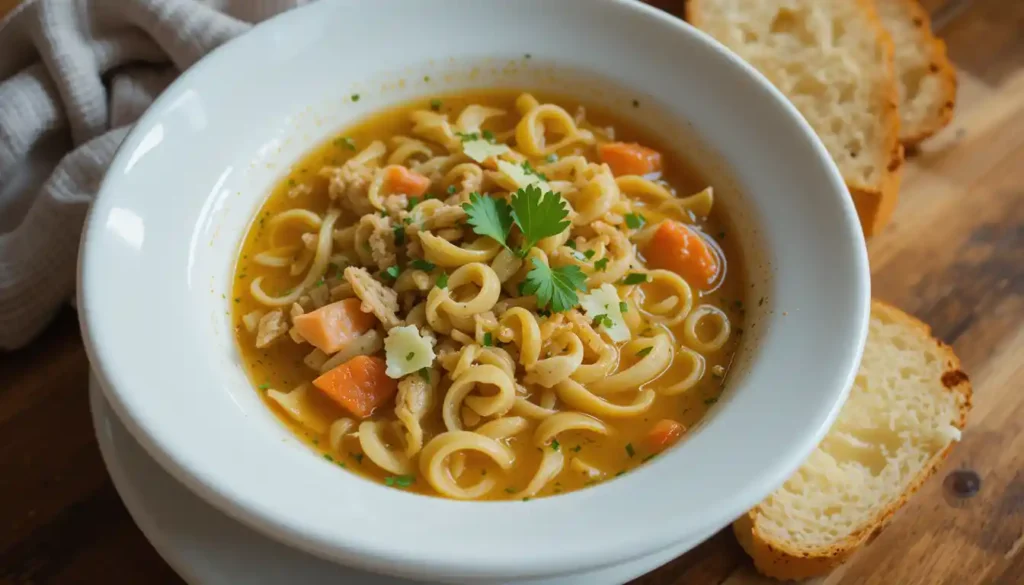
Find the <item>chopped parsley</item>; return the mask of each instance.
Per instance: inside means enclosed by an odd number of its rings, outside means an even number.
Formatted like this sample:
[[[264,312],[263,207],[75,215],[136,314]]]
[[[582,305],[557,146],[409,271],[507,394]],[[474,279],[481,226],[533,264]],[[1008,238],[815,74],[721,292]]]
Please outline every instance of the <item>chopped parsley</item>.
[[[424,367],[417,371],[421,377],[425,382],[430,383],[431,379],[430,378],[430,367]]]
[[[447,194],[452,195],[456,193],[457,189],[455,185],[450,185],[447,189]]]
[[[594,266],[597,271],[605,271],[609,262],[609,258],[602,258],[594,263]]]
[[[442,106],[442,101],[439,99],[432,99],[430,102],[430,109],[435,112],[440,110]]]
[[[480,138],[480,134],[475,132],[467,133],[459,132],[455,132],[455,135],[460,138],[460,140],[464,143],[474,140],[478,140]]]
[[[392,265],[394,266],[389,267],[383,271],[384,275],[391,279],[397,279],[400,273],[400,268],[396,265]]]
[[[626,285],[631,285],[645,283],[649,281],[647,275],[639,273],[630,273],[623,279],[622,283]]]
[[[486,332],[483,337],[483,345],[487,347],[493,346],[493,337],[491,332]]]
[[[592,259],[595,255],[596,254],[595,250],[591,249],[590,250],[586,250],[584,253],[585,258],[589,260],[590,259]]]
[[[415,259],[409,264],[412,268],[429,272],[435,269],[436,265],[428,261],[421,259]]]
[[[352,102],[358,102],[360,98],[360,94],[356,93],[354,94],[352,94],[350,98]]]
[[[429,75],[426,75],[423,77],[423,81],[426,82],[430,82],[430,78],[431,79]]]
[[[570,240],[572,239],[566,241],[565,245],[570,248],[574,250],[578,249],[577,248],[577,245],[575,241],[576,240]]]
[[[269,383],[263,383],[258,386],[259,391],[260,390],[265,390],[269,389],[270,386]]]
[[[628,227],[631,229],[637,230],[643,227],[646,222],[646,220],[643,215],[639,214],[630,213],[625,216],[625,220]]]
[[[515,491],[518,491],[511,487],[507,487],[504,491],[507,493],[511,494],[517,492]]]
[[[634,448],[631,443],[627,443],[625,447],[625,449],[629,457],[631,457],[631,458],[635,456],[635,452]]]
[[[409,352],[405,357],[406,361],[411,361],[415,356],[415,352]]]
[[[528,161],[524,161],[521,166],[525,174],[530,175],[536,176],[542,180],[546,181],[547,177],[543,174],[537,171]]]
[[[577,453],[580,452],[581,448],[582,448],[581,445],[576,445],[576,446],[572,448],[572,451]]]
[[[341,137],[334,140],[334,145],[340,148],[345,148],[349,150],[356,150],[356,145],[354,140],[350,137]]]
[[[361,464],[364,458],[364,454],[360,453],[350,453],[351,457],[356,460],[357,464]]]
[[[551,446],[552,450],[557,451],[560,449],[560,443],[556,440],[558,439],[553,439],[551,443]]]
[[[496,138],[493,132],[489,130],[483,130],[481,133],[482,138],[487,141],[491,143],[495,142]]]
[[[391,487],[407,488],[414,484],[415,480],[415,477],[411,475],[401,475],[397,476],[389,476],[385,478],[385,485]]]
[[[648,355],[653,349],[653,345],[642,349],[636,353],[636,357],[642,358]]]
[[[620,313],[624,313],[628,312],[628,306],[626,302],[623,301],[619,303],[619,307]]]
[[[394,236],[395,244],[399,246],[404,245],[406,239],[405,228],[400,224],[399,224],[392,227]]]
[[[440,289],[445,289],[448,285],[449,276],[446,272],[442,272],[435,282],[435,286]]]
[[[599,314],[594,317],[593,321],[596,326],[604,325],[605,327],[610,328],[614,326],[612,319],[605,314]]]
[[[419,198],[415,196],[413,196],[408,199],[407,209],[410,210],[414,209],[419,203]]]

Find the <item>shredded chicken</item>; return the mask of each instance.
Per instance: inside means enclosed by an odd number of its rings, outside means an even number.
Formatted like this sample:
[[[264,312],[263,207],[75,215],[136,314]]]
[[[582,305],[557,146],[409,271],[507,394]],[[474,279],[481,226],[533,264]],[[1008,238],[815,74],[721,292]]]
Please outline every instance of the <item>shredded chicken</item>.
[[[398,217],[401,213],[407,209],[409,203],[407,195],[403,194],[393,194],[384,198],[383,205],[386,212],[391,216]]]
[[[257,330],[256,339],[256,347],[261,348],[266,347],[288,331],[288,324],[281,309],[277,309],[266,314],[260,319]]]
[[[395,232],[392,227],[390,219],[371,214],[362,216],[359,224],[372,226],[372,231],[368,239],[372,261],[376,264],[379,269],[384,270],[397,264],[397,258],[395,240]]]
[[[369,201],[367,195],[370,184],[374,177],[374,168],[360,162],[350,161],[339,167],[324,167],[319,174],[329,179],[328,190],[329,197],[333,200],[337,200],[345,207],[359,215],[364,215],[375,211]]]
[[[375,280],[364,268],[348,267],[344,272],[346,280],[350,283],[355,294],[362,302],[361,311],[373,313],[388,331],[394,327],[404,325],[403,321],[396,314],[399,309],[397,292]]]
[[[406,454],[411,457],[421,450],[423,444],[423,432],[420,421],[430,408],[433,402],[433,387],[419,375],[415,374],[403,377],[399,382],[395,408],[395,416],[404,424],[406,431]],[[438,374],[434,373],[431,376],[432,380]]]

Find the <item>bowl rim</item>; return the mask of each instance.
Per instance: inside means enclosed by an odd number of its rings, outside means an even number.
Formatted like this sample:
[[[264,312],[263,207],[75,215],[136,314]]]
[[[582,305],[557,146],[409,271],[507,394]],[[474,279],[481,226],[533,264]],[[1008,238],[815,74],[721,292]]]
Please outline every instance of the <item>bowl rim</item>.
[[[417,550],[368,547],[358,539],[308,532],[271,508],[256,506],[230,480],[199,464],[139,420],[125,395],[109,340],[104,339],[104,320],[92,310],[92,296],[99,293],[91,266],[102,261],[93,254],[93,242],[102,235],[103,226],[98,224],[116,191],[117,176],[124,172],[128,156],[171,102],[196,79],[208,73],[232,55],[241,55],[287,24],[311,17],[331,3],[312,3],[284,13],[255,26],[251,31],[222,45],[179,76],[141,117],[123,141],[99,189],[82,234],[78,276],[79,319],[86,351],[105,395],[114,411],[147,452],[178,480],[220,510],[267,535],[313,553],[374,570],[415,576],[435,572],[474,576],[493,575],[536,576],[572,572],[601,564],[610,564],[649,554],[654,540],[662,548],[684,535],[666,526],[657,526],[657,538],[624,534],[619,541],[598,543],[586,556],[565,557],[556,551],[536,555],[510,555],[498,560],[475,556],[466,558],[436,557],[436,550],[425,546]],[[754,481],[736,490],[727,505],[719,505],[708,524],[726,525],[780,484],[801,464],[831,426],[851,387],[867,335],[870,294],[870,279],[866,253],[855,209],[845,193],[845,184],[827,151],[795,107],[759,73],[706,34],[670,14],[632,0],[587,0],[589,8],[632,12],[654,25],[671,29],[710,52],[720,65],[752,80],[757,90],[810,142],[817,155],[816,163],[827,169],[843,210],[845,232],[855,233],[860,242],[851,249],[857,281],[856,305],[850,309],[857,317],[845,366],[844,385],[832,390],[831,405],[815,413],[803,441],[782,454]],[[550,509],[568,495],[537,500],[534,505]],[[508,514],[514,514],[509,502],[458,503],[473,506],[508,507]]]

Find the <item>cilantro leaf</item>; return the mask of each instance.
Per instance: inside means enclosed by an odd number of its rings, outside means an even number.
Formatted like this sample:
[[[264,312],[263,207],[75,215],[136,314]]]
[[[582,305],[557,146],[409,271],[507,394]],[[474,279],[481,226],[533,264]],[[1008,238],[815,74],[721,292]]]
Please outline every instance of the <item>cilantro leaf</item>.
[[[543,192],[535,185],[530,185],[518,190],[511,198],[512,217],[523,233],[525,241],[522,251],[522,255],[542,239],[560,234],[571,225],[566,218],[569,213],[561,196],[551,191]]]
[[[531,295],[536,295],[539,309],[550,305],[552,312],[562,312],[577,306],[579,302],[577,290],[587,292],[586,276],[577,265],[568,265],[553,269],[536,258],[531,258],[533,268],[528,272],[522,288],[524,294]]]
[[[438,277],[435,282],[435,286],[440,289],[446,289],[448,284],[449,276],[447,273],[442,271],[442,272]]]
[[[641,229],[646,222],[644,215],[631,213],[625,216],[625,220],[628,228],[636,230]]]
[[[415,259],[409,264],[412,268],[429,272],[435,269],[436,265],[428,261],[421,259]]]
[[[503,200],[472,192],[470,196],[470,202],[461,205],[468,215],[468,223],[476,234],[488,237],[507,247],[506,242],[513,226],[513,215],[512,208]]]

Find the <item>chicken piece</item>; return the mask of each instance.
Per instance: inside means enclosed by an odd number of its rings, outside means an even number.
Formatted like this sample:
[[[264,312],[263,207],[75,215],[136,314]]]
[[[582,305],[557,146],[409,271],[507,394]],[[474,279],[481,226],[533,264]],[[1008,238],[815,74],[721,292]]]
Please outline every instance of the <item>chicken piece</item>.
[[[406,429],[406,455],[411,457],[420,451],[423,445],[423,430],[421,426],[421,421],[433,404],[433,387],[418,374],[403,377],[399,382],[394,414]],[[435,378],[438,374],[431,372],[431,379]]]
[[[277,309],[266,314],[260,319],[257,330],[256,339],[256,348],[262,348],[267,347],[277,339],[288,331],[288,324],[281,309]]]
[[[362,302],[361,311],[373,313],[383,325],[384,329],[388,331],[394,327],[404,325],[403,321],[396,314],[399,309],[398,296],[394,290],[382,284],[373,278],[366,269],[357,267],[347,267],[344,272],[346,280],[350,283],[355,294]]]
[[[423,229],[428,230],[435,230],[443,228],[452,228],[464,223],[467,217],[466,211],[460,206],[456,205],[446,205],[439,208],[431,215],[423,221]]]
[[[397,264],[397,257],[395,241],[395,235],[390,218],[381,217],[377,215],[365,215],[360,220],[361,226],[370,226],[372,230],[367,242],[370,247],[370,256],[373,262],[379,269],[384,270]]]
[[[318,174],[328,179],[328,195],[333,200],[338,200],[343,206],[358,215],[365,215],[375,211],[367,196],[370,184],[374,177],[375,169],[363,163],[352,160],[339,167],[323,167]]]

